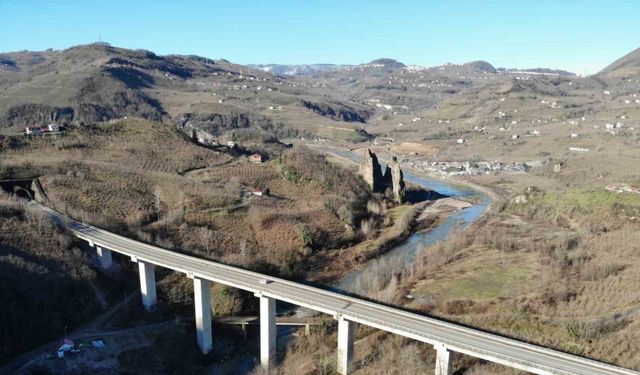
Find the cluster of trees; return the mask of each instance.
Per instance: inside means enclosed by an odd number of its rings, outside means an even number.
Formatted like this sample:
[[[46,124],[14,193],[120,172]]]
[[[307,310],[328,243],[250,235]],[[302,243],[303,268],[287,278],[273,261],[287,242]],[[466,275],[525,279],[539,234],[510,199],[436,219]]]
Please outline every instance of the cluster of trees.
[[[282,154],[281,159],[281,173],[287,180],[297,183],[319,184],[328,194],[325,200],[325,206],[333,212],[348,225],[355,227],[367,214],[367,203],[371,198],[370,190],[364,181],[352,171],[337,166],[327,162],[324,156],[314,153],[303,147],[297,147]]]

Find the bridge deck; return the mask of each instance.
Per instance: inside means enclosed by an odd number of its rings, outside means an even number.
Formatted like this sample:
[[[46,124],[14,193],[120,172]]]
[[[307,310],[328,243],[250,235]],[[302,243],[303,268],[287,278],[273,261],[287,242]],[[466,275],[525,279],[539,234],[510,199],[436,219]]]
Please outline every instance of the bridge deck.
[[[54,220],[64,225],[79,238],[139,260],[185,273],[190,276],[209,280],[301,306],[431,344],[443,344],[451,350],[538,374],[595,375],[608,375],[617,374],[640,375],[639,372],[568,354],[432,318],[310,286],[182,254],[139,242],[95,227],[74,221],[36,202],[31,205],[45,212]],[[266,285],[260,282],[265,279],[271,280]]]

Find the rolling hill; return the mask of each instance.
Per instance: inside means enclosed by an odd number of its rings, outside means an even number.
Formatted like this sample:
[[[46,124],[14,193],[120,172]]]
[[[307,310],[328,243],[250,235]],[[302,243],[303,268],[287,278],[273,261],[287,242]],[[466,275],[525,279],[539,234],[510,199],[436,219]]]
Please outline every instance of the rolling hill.
[[[25,126],[57,122],[76,125],[103,122],[130,116],[171,123],[192,136],[194,131],[208,133],[215,142],[240,138],[258,140],[295,137],[356,141],[370,139],[372,134],[423,138],[426,129],[421,127],[415,130],[390,128],[423,116],[453,119],[460,118],[477,125],[494,121],[495,115],[508,109],[497,100],[518,100],[528,108],[546,107],[555,102],[566,119],[592,110],[607,89],[614,86],[618,95],[626,95],[636,91],[634,79],[640,70],[640,50],[636,50],[618,60],[593,77],[578,77],[565,71],[542,68],[524,70],[497,68],[485,61],[427,67],[407,65],[387,57],[357,65],[311,64],[305,65],[287,65],[269,64],[245,66],[196,56],[167,55],[162,57],[150,51],[122,49],[101,43],[74,47],[60,51],[0,53],[0,132],[19,131]],[[510,115],[511,121],[520,121],[522,115]],[[548,114],[549,120],[558,116]]]
[[[347,124],[339,126],[353,132],[360,127],[355,123],[364,123],[371,114],[371,108],[355,103],[335,99],[306,88],[295,81],[254,68],[233,64],[225,60],[214,60],[193,56],[160,56],[149,51],[118,48],[103,44],[94,44],[74,47],[61,51],[0,53],[0,127],[11,128],[15,131],[30,125],[41,125],[51,122],[78,125],[100,122],[131,116],[157,121],[179,122],[184,117],[214,118],[221,129],[234,129],[238,127],[255,128],[260,132],[277,128],[282,135],[313,134],[319,129],[333,126],[339,121]]]

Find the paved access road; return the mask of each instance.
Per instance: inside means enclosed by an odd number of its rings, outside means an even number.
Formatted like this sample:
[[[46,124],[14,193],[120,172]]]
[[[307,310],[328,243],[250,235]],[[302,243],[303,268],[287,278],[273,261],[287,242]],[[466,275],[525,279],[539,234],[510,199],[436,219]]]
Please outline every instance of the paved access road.
[[[538,374],[605,375],[619,374],[640,375],[640,372],[614,366],[488,333],[478,330],[411,313],[398,309],[306,285],[273,277],[167,250],[140,242],[88,225],[70,219],[38,203],[32,202],[31,206],[44,212],[56,222],[63,225],[79,238],[138,260],[182,272],[190,276],[209,280],[308,308],[328,314],[435,345],[443,344],[450,350]],[[265,279],[270,281],[266,284],[260,283]]]

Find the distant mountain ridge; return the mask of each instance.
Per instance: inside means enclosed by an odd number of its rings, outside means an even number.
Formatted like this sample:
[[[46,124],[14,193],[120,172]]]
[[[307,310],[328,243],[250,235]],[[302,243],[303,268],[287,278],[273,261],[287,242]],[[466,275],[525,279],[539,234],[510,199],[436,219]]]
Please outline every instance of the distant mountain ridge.
[[[275,64],[249,64],[248,66],[270,73],[280,75],[309,75],[337,70],[345,65],[327,64],[305,64],[297,65]]]
[[[493,65],[485,61],[479,60],[475,61],[473,61],[468,63],[462,64],[465,66],[471,67],[479,70],[482,71],[490,73],[496,73],[496,70]]]
[[[80,125],[107,121],[128,116],[179,124],[185,129],[203,125],[199,129],[224,138],[228,132],[248,134],[269,132],[290,137],[349,137],[382,119],[386,121],[394,116],[411,115],[435,108],[451,98],[458,96],[473,98],[480,91],[485,98],[527,92],[533,95],[565,97],[570,88],[562,85],[575,75],[567,71],[547,68],[519,69],[497,68],[487,61],[478,60],[460,64],[446,64],[431,67],[411,66],[390,58],[380,58],[358,65],[334,64],[265,64],[243,65],[191,55],[157,55],[151,51],[125,49],[102,44],[90,44],[59,50],[0,53],[0,127],[19,129],[29,125],[41,125],[51,122]],[[630,92],[636,89],[629,77],[640,72],[640,48],[615,61],[602,71],[599,76],[580,83],[589,90],[616,85],[620,92]]]
[[[403,63],[393,59],[385,58],[381,58],[372,61],[368,63],[352,65],[348,64],[332,64],[328,63],[318,64],[249,64],[250,67],[274,74],[292,76],[308,76],[333,72],[335,71],[360,67],[380,65],[387,69],[391,70],[408,68],[413,69],[428,69],[437,67],[431,67],[416,65],[408,66]],[[575,76],[576,74],[568,71],[559,69],[543,68],[519,69],[521,68],[496,68],[487,61],[479,60],[461,64],[446,64],[442,66],[455,65],[459,65],[483,72],[492,73],[506,72],[515,73],[529,73],[553,75],[564,76]]]
[[[540,74],[553,75],[570,77],[571,76],[576,76],[576,74],[568,71],[558,69],[542,68],[521,69],[513,68],[498,68],[498,71],[503,71],[512,73],[535,74]]]
[[[387,58],[380,58],[365,64],[359,64],[355,65],[347,64],[332,64],[328,63],[306,64],[249,64],[250,67],[274,74],[280,75],[299,76],[313,75],[323,73],[327,73],[338,70],[345,69],[351,69],[362,66],[380,65],[390,69],[398,69],[406,67],[406,65],[393,59]]]

